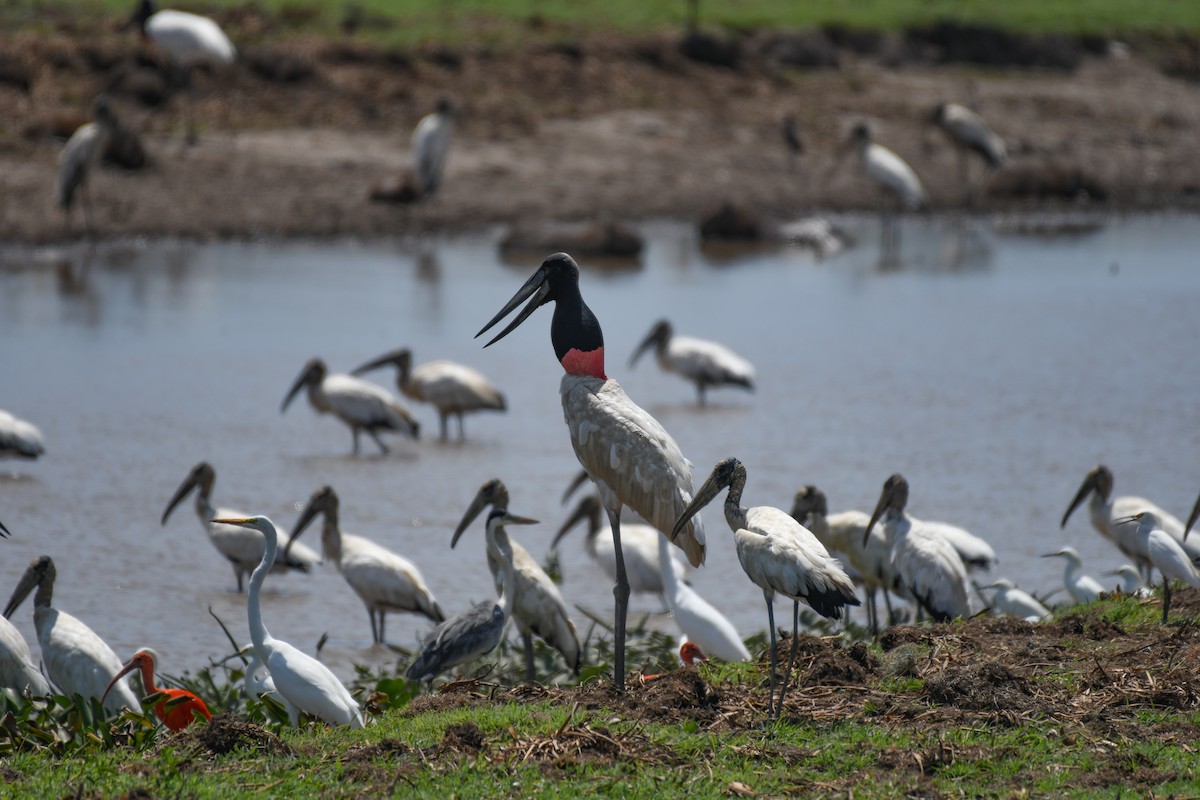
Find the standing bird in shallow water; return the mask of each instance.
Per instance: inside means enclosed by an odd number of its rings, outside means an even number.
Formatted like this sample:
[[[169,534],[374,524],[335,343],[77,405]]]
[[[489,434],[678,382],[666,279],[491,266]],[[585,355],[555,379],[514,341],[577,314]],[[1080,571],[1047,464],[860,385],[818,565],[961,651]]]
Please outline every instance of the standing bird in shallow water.
[[[105,690],[105,696],[118,680],[133,670],[140,670],[144,690],[147,697],[162,695],[153,705],[154,714],[172,731],[180,731],[192,724],[198,715],[207,720],[211,719],[211,714],[203,701],[192,692],[181,689],[156,687],[154,679],[155,658],[151,650],[138,651],[113,679]]]
[[[174,508],[194,489],[196,490],[195,511],[210,540],[219,553],[229,561],[234,569],[239,593],[243,591],[243,581],[261,561],[265,546],[263,537],[257,530],[231,525],[223,525],[212,522],[215,517],[245,517],[243,513],[227,508],[214,508],[211,504],[211,494],[215,481],[215,469],[207,462],[199,462],[180,485],[162,514],[161,524],[165,525]],[[272,572],[298,571],[308,573],[321,561],[317,553],[302,544],[298,544],[276,561]]]
[[[755,372],[750,363],[722,345],[709,341],[687,337],[674,336],[671,324],[665,320],[660,320],[653,327],[647,336],[638,346],[632,355],[629,363],[631,370],[641,354],[653,346],[658,364],[665,372],[672,372],[694,383],[697,389],[699,405],[705,405],[707,387],[738,386],[753,392]]]
[[[105,697],[106,689],[123,664],[109,646],[90,628],[72,615],[51,606],[56,570],[53,561],[49,556],[41,556],[31,562],[5,608],[2,616],[9,619],[23,601],[36,587],[34,621],[45,667],[51,682],[69,696],[78,694],[86,701]],[[118,712],[123,708],[140,709],[140,704],[127,682],[119,683],[103,705],[109,712]]]
[[[236,57],[235,48],[220,27],[213,20],[195,14],[172,10],[157,11],[153,0],[140,0],[125,28],[137,25],[144,38],[166,53],[172,64],[172,85],[182,89],[190,89],[192,69],[199,65],[231,65]],[[197,139],[194,118],[189,111],[187,141],[193,145]]]
[[[864,121],[855,125],[846,146],[857,150],[861,167],[870,181],[877,187],[883,199],[880,210],[883,214],[883,250],[885,259],[894,256],[899,246],[899,230],[891,202],[910,211],[925,209],[929,206],[929,199],[924,187],[914,171],[903,159],[891,150],[873,141],[871,129]]]
[[[1163,530],[1159,519],[1153,512],[1141,512],[1128,517],[1114,520],[1114,525],[1131,529],[1139,551],[1145,553],[1149,564],[1160,571],[1163,579],[1163,610],[1162,623],[1167,623],[1171,599],[1170,586],[1171,580],[1178,580],[1194,588],[1200,588],[1200,575],[1191,557],[1187,554],[1179,541]]]
[[[220,518],[213,522],[253,528],[263,533],[265,544],[263,559],[250,578],[247,601],[248,624],[256,657],[267,669],[279,695],[288,701],[292,726],[298,725],[300,710],[313,715],[332,725],[349,725],[356,728],[363,727],[363,719],[358,705],[345,687],[324,664],[290,644],[271,636],[262,618],[260,596],[263,583],[274,562],[278,547],[278,533],[272,522],[263,515],[249,518]]]
[[[0,458],[12,458],[35,459],[44,453],[44,442],[41,432],[36,426],[5,411],[0,408]]]
[[[896,590],[901,590],[916,601],[918,605],[939,622],[970,615],[967,572],[961,557],[948,540],[927,524],[908,515],[905,510],[909,494],[908,481],[897,472],[885,481],[881,494],[864,535],[864,544],[877,522],[881,522],[891,546],[891,568]]]
[[[117,126],[117,119],[106,97],[102,95],[96,98],[92,107],[93,121],[80,126],[72,135],[60,153],[55,188],[55,201],[64,212],[64,223],[69,229],[71,212],[77,192],[82,192],[86,227],[89,233],[93,232],[92,204],[88,185],[91,172],[101,159]]]
[[[368,610],[374,643],[385,642],[385,616],[388,611],[421,614],[436,623],[443,622],[445,616],[416,565],[407,559],[363,537],[342,532],[339,523],[339,498],[332,488],[327,485],[313,494],[297,522],[284,550],[285,556],[295,544],[296,540],[318,514],[325,516],[321,537],[325,558],[334,562],[346,581],[363,602]]]
[[[968,153],[973,151],[981,157],[990,169],[997,169],[1005,164],[1008,156],[1004,140],[996,134],[978,114],[963,105],[952,103],[943,103],[936,107],[929,121],[940,128],[954,145],[958,153],[960,178],[965,188],[965,202],[970,205],[973,199],[973,187],[969,181]]]
[[[526,675],[529,682],[535,679],[534,651],[532,638],[535,634],[560,653],[573,673],[579,673],[581,648],[575,627],[569,616],[565,601],[560,590],[526,549],[505,534],[515,587],[509,590],[508,616],[515,623],[522,639],[526,662]],[[507,487],[498,479],[492,479],[482,485],[454,531],[451,542],[452,550],[463,532],[485,507],[490,505],[493,510],[505,510],[510,502]],[[492,574],[498,595],[503,594],[506,566],[490,546],[486,550],[488,568]]]
[[[447,97],[440,97],[437,103],[436,110],[422,118],[414,130],[411,144],[414,175],[422,199],[432,197],[440,187],[447,159],[454,128],[454,112],[453,105]]]
[[[430,681],[442,672],[491,652],[502,641],[506,627],[511,617],[514,597],[521,592],[513,571],[512,552],[504,526],[511,524],[536,524],[535,520],[515,516],[502,509],[493,509],[488,516],[486,531],[486,544],[489,555],[499,563],[503,574],[500,598],[496,601],[485,601],[439,625],[429,636],[406,673],[409,680]]]
[[[1066,563],[1063,576],[1064,586],[1076,604],[1088,603],[1097,599],[1104,590],[1102,585],[1089,575],[1081,574],[1082,562],[1078,552],[1075,548],[1067,546],[1051,553],[1045,554],[1041,557],[1061,557],[1065,559]]]
[[[329,373],[324,362],[317,357],[309,360],[284,399],[281,408],[282,414],[301,388],[306,388],[310,404],[317,413],[331,413],[351,428],[353,440],[353,454],[359,455],[359,433],[364,430],[370,435],[382,452],[386,454],[390,451],[377,434],[382,431],[400,432],[418,438],[419,424],[408,410],[385,389],[373,383],[342,373]]]
[[[464,439],[463,414],[484,410],[506,411],[505,397],[480,372],[468,366],[445,360],[429,362],[413,369],[411,350],[404,348],[385,354],[354,369],[351,374],[358,375],[375,368],[392,365],[397,368],[397,387],[409,399],[432,404],[438,410],[441,440],[448,439],[448,420],[451,415],[457,417],[460,441]]]
[[[718,463],[676,523],[675,530],[680,532],[694,514],[728,486],[724,510],[727,523],[733,532],[739,561],[748,577],[762,589],[768,610],[770,643],[770,696],[768,710],[778,715],[781,711],[790,671],[797,649],[799,602],[803,601],[819,614],[829,619],[840,619],[846,605],[859,605],[852,583],[839,562],[832,557],[816,537],[785,512],[772,507],[741,507],[740,503],[746,480],[746,468],[735,458],[728,458]],[[775,697],[776,643],[773,602],[776,593],[792,599],[794,603],[792,653],[777,702]]]
[[[579,287],[579,267],[567,253],[555,253],[546,260],[476,337],[493,327],[526,298],[532,298],[513,320],[484,346],[490,346],[516,328],[540,306],[551,301],[555,304],[550,334],[556,357],[566,372],[560,384],[560,394],[573,448],[582,466],[597,487],[609,517],[616,557],[614,682],[619,692],[624,688],[624,652],[627,608],[630,591],[621,547],[620,512],[627,505],[663,533],[673,530],[677,518],[691,501],[691,467],[672,438],[656,419],[633,402],[616,382],[605,375],[603,335],[598,320],[583,300]],[[701,566],[705,556],[704,532],[697,519],[671,535],[672,543],[684,550],[693,566]]]

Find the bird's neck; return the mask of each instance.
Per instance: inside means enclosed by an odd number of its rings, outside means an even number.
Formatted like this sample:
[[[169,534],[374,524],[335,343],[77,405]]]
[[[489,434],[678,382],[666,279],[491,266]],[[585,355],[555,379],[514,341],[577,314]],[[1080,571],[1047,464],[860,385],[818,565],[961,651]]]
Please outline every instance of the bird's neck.
[[[576,286],[572,291],[564,291],[562,296],[557,299],[551,328],[551,336],[556,355],[567,374],[607,379],[604,369],[604,344],[602,331],[598,320],[584,302]]]
[[[656,532],[660,574],[665,596],[670,598],[677,592],[677,577],[674,572],[674,565],[667,536]]]
[[[325,558],[340,564],[342,553],[342,535],[337,514],[326,511],[322,531],[322,547]]]
[[[38,585],[34,600],[35,609],[40,608],[52,608],[52,603],[53,581],[42,580]]]
[[[497,528],[494,534],[488,533],[487,538],[487,548],[489,555],[499,561],[503,576],[503,583],[501,596],[497,603],[507,618],[515,600],[516,584],[511,543],[506,532],[503,528]]]
[[[265,546],[263,558],[251,575],[247,595],[247,611],[250,635],[257,654],[262,662],[266,662],[265,643],[269,635],[262,618],[260,598],[261,590],[267,574],[273,566],[277,553],[277,535],[273,532],[264,534]]]
[[[158,691],[155,685],[153,677],[152,668],[148,665],[142,665],[140,669],[143,687],[146,695],[154,694]]]

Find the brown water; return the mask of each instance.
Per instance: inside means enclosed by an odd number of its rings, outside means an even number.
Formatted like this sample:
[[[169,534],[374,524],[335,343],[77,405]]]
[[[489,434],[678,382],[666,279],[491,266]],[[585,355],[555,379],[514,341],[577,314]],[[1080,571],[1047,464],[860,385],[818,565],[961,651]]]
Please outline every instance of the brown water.
[[[10,529],[0,579],[5,597],[31,558],[48,552],[59,566],[54,603],[92,625],[122,656],[152,644],[169,674],[196,669],[229,648],[206,610],[210,606],[246,641],[244,598],[234,593],[233,572],[207,541],[189,503],[160,527],[163,506],[195,462],[208,459],[217,469],[214,501],[292,525],[310,492],[329,483],[341,494],[343,526],[414,559],[447,612],[455,613],[489,593],[480,522],[456,552],[448,549],[450,532],[481,481],[497,475],[511,488],[513,511],[544,522],[513,534],[540,557],[565,515],[558,496],[577,467],[562,420],[547,308],[486,352],[472,336],[535,269],[538,261],[501,265],[492,239],[333,245],[117,245],[85,258],[79,251],[7,253],[0,267],[0,406],[41,426],[48,454],[36,463],[2,462],[0,517]],[[885,476],[901,470],[912,483],[912,513],[961,525],[990,540],[1002,559],[998,574],[1041,593],[1059,585],[1061,564],[1036,555],[1071,542],[1093,575],[1122,563],[1119,554],[1091,530],[1082,511],[1060,532],[1059,518],[1087,469],[1101,460],[1113,468],[1118,493],[1140,493],[1185,516],[1200,486],[1200,414],[1192,346],[1200,337],[1200,228],[1195,218],[1171,217],[1117,220],[1095,233],[1053,239],[996,234],[985,223],[909,222],[900,259],[881,270],[874,220],[848,219],[863,245],[822,263],[798,249],[710,259],[682,227],[652,226],[643,268],[605,273],[585,268],[582,291],[605,327],[610,373],[675,435],[702,480],[717,460],[735,454],[749,469],[746,503],[789,507],[795,489],[811,481],[826,490],[833,510],[872,507]],[[439,444],[432,408],[414,405],[428,435],[417,443],[395,439],[392,456],[351,457],[349,432],[331,417],[316,417],[302,397],[281,417],[279,402],[306,359],[318,355],[340,371],[402,344],[412,347],[417,363],[443,357],[477,366],[508,394],[510,412],[468,418],[466,444]],[[322,657],[346,675],[352,663],[390,664],[396,656],[371,643],[365,611],[331,564],[312,575],[269,579],[263,611],[272,633],[310,651],[323,632],[331,636]],[[627,357],[655,319],[666,316],[681,333],[719,340],[754,362],[760,375],[758,392],[716,391],[701,411],[688,384],[659,373],[650,359],[629,370]],[[742,574],[716,506],[706,515],[711,555],[693,584],[747,635],[766,628],[761,594]],[[612,587],[587,560],[578,533],[562,548],[567,601],[610,615]],[[393,614],[388,639],[413,646],[428,624]],[[31,604],[15,620],[32,642]],[[634,611],[658,609],[656,599],[634,598]]]

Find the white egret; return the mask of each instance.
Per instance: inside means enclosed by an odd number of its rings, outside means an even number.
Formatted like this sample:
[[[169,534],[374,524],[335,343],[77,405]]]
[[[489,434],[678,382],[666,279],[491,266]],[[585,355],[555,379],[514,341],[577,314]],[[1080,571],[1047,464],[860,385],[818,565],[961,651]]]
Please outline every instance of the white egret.
[[[1112,571],[1103,573],[1104,577],[1119,577],[1121,582],[1119,589],[1121,593],[1141,598],[1152,596],[1152,591],[1145,584],[1135,565],[1125,564]]]
[[[278,548],[278,533],[272,522],[265,515],[247,518],[219,518],[215,522],[252,528],[262,532],[265,542],[263,559],[250,577],[247,601],[248,622],[255,655],[270,673],[278,694],[291,704],[290,712],[292,726],[298,725],[300,711],[316,716],[330,724],[362,727],[364,723],[358,704],[327,666],[288,643],[270,636],[262,617],[260,596],[263,583],[275,560]]]
[[[263,536],[256,530],[233,525],[214,524],[213,519],[219,517],[245,517],[243,513],[227,508],[214,508],[211,503],[211,495],[215,481],[215,469],[207,462],[199,462],[180,485],[162,514],[161,524],[165,525],[171,513],[194,488],[196,493],[195,502],[196,513],[214,547],[233,567],[239,593],[243,591],[243,581],[261,561],[265,546]],[[273,572],[297,571],[308,573],[321,561],[317,553],[303,544],[298,544],[275,561]],[[285,529],[280,535],[288,536]]]
[[[34,696],[45,696],[50,694],[50,687],[35,663],[28,645],[18,629],[6,617],[0,617],[0,689],[11,689],[19,694],[27,691]]]
[[[666,320],[661,320],[656,323],[643,341],[637,346],[630,359],[629,365],[631,370],[642,353],[653,346],[658,365],[664,371],[674,373],[696,384],[699,405],[705,405],[707,387],[736,386],[754,391],[755,370],[751,364],[728,348],[715,342],[694,338],[674,335],[671,324]]]
[[[1132,529],[1139,552],[1144,552],[1150,565],[1159,570],[1163,578],[1163,623],[1167,623],[1171,599],[1170,586],[1171,580],[1178,580],[1194,588],[1200,588],[1200,573],[1180,542],[1163,529],[1160,519],[1152,512],[1142,512],[1114,520],[1116,526]]]
[[[448,155],[454,128],[454,108],[449,98],[443,96],[438,99],[435,111],[422,118],[414,130],[411,143],[414,175],[421,198],[432,197],[440,187]]]
[[[68,696],[79,695],[86,701],[104,698],[106,688],[123,665],[115,653],[95,632],[75,617],[52,606],[52,595],[56,573],[54,561],[46,555],[34,559],[26,570],[3,612],[4,617],[10,619],[23,600],[36,588],[34,600],[34,622],[47,674],[51,682]],[[141,709],[138,699],[127,681],[118,683],[102,704],[109,712],[117,712],[124,708]]]
[[[387,390],[373,383],[342,373],[329,373],[324,362],[317,357],[308,361],[286,396],[281,407],[282,414],[301,388],[306,388],[310,404],[317,413],[331,413],[351,428],[354,454],[359,454],[359,433],[365,430],[384,454],[390,452],[377,433],[383,431],[400,432],[418,438],[419,424],[408,410]]]
[[[506,570],[511,568],[516,587],[509,592],[507,612],[522,638],[526,663],[526,678],[531,681],[535,678],[534,654],[532,636],[536,635],[560,653],[573,673],[579,673],[581,648],[575,626],[570,619],[566,604],[560,590],[525,548],[505,533],[505,539],[511,564],[506,566],[490,546],[486,549],[488,566],[493,576],[497,594],[503,594]],[[452,535],[451,548],[455,547],[461,535],[484,508],[490,505],[494,511],[507,509],[509,498],[506,486],[498,478],[483,483]]]
[[[609,517],[616,557],[614,682],[618,691],[623,691],[626,620],[630,590],[621,545],[620,512],[626,505],[663,533],[672,530],[676,519],[691,501],[691,467],[670,435],[655,418],[633,402],[616,381],[605,376],[603,335],[598,321],[584,301],[579,290],[579,267],[567,253],[552,254],[487,324],[476,334],[477,338],[514,310],[525,298],[532,298],[513,320],[484,346],[490,346],[516,328],[541,305],[553,301],[555,307],[550,333],[555,355],[566,372],[560,384],[560,394],[573,448],[581,465],[597,487]],[[706,557],[703,529],[698,518],[672,535],[672,543],[684,550],[692,566],[700,566]]]
[[[901,588],[937,621],[947,621],[956,617],[970,616],[967,571],[962,559],[949,541],[925,523],[908,515],[905,510],[909,493],[908,481],[897,472],[885,481],[880,497],[869,521],[863,540],[864,545],[876,523],[881,522],[892,547],[891,560],[894,588]]]
[[[429,636],[406,673],[407,678],[420,681],[430,680],[450,668],[490,653],[502,640],[511,615],[514,600],[521,590],[513,569],[512,551],[504,526],[511,524],[536,524],[535,520],[515,516],[502,509],[492,509],[487,519],[486,544],[489,555],[501,565],[502,575],[500,598],[496,601],[484,601],[439,625]]]
[[[730,620],[678,577],[669,567],[661,566],[661,579],[664,589],[663,595],[673,619],[683,635],[683,641],[693,643],[716,658],[727,661],[750,661],[751,655],[739,633]],[[658,546],[658,564],[663,565],[671,564],[671,548],[667,536],[654,530]]]
[[[746,480],[746,468],[735,458],[728,458],[718,463],[676,523],[673,534],[678,536],[691,517],[714,498],[724,488],[728,488],[724,509],[726,521],[733,532],[739,562],[748,577],[762,589],[768,610],[770,643],[770,689],[769,712],[780,713],[789,676],[786,672],[777,704],[775,697],[776,641],[773,602],[776,593],[792,599],[794,603],[793,613],[792,648],[788,672],[795,657],[798,639],[798,603],[802,601],[823,617],[839,620],[846,605],[859,605],[852,583],[841,565],[812,533],[783,511],[767,506],[744,508],[739,505]]]
[[[349,585],[363,602],[368,612],[374,643],[385,642],[385,616],[388,611],[420,614],[436,623],[444,621],[445,615],[430,591],[420,571],[413,562],[363,537],[341,531],[339,520],[339,499],[332,487],[326,486],[313,494],[302,512],[284,549],[285,556],[295,544],[296,540],[318,514],[324,515],[321,539],[324,556],[335,564]]]
[[[1064,585],[1075,603],[1080,604],[1091,602],[1095,600],[1104,592],[1104,587],[1096,580],[1087,574],[1080,574],[1082,567],[1082,562],[1078,552],[1075,548],[1067,546],[1051,553],[1045,554],[1041,557],[1063,557],[1066,561],[1063,578]]]
[[[463,418],[465,414],[486,410],[506,411],[506,403],[503,394],[478,371],[468,366],[445,360],[429,362],[413,369],[411,350],[404,348],[385,354],[354,369],[351,374],[357,375],[370,370],[389,365],[396,366],[398,388],[408,398],[433,405],[438,410],[441,440],[448,439],[448,421],[451,416],[457,417],[460,441],[464,438]]]
[[[1052,614],[1041,602],[1022,590],[1018,589],[1012,581],[1001,577],[989,585],[981,588],[995,589],[990,605],[997,614],[1017,617],[1029,622],[1039,622],[1048,618]]]
[[[94,100],[92,108],[93,121],[83,124],[73,133],[60,153],[55,188],[55,201],[65,214],[65,224],[69,227],[71,211],[77,192],[82,192],[85,220],[89,233],[93,230],[91,201],[88,189],[90,173],[102,157],[117,126],[117,118],[106,97],[101,95]]]

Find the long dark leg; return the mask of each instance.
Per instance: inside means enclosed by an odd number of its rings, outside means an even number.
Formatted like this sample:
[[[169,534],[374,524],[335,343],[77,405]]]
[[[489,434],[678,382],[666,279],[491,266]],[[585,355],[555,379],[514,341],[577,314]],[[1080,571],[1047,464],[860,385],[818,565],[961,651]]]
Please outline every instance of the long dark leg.
[[[352,451],[353,455],[358,456],[360,453],[360,429],[357,427],[352,427],[352,436],[353,446]]]
[[[1163,624],[1167,623],[1170,605],[1171,597],[1169,585],[1170,582],[1168,577],[1163,573],[1163,613],[1162,620]]]
[[[456,415],[457,417],[459,433],[459,441],[465,441],[464,415],[461,411]]]
[[[974,198],[974,188],[970,182],[969,177],[969,165],[965,148],[957,147],[958,155],[960,179],[960,184],[963,185],[965,194],[964,199],[964,205],[969,208],[973,206]]]
[[[877,638],[878,633],[877,591],[873,588],[866,592],[867,602],[867,608],[868,626],[872,634],[872,638]]]
[[[776,634],[773,611],[773,601],[768,598],[767,603],[769,622],[769,632],[770,636],[769,653],[770,658],[769,677],[770,690],[768,706],[768,710],[769,716],[775,716],[774,704],[776,681]]]
[[[890,602],[890,592],[884,587],[883,595],[887,612],[887,627],[892,624],[894,617],[894,612]]]
[[[243,582],[243,574],[241,570],[235,568],[235,575],[237,583],[237,589],[238,593],[244,593]]]
[[[614,683],[618,692],[624,692],[625,666],[625,643],[628,602],[631,590],[627,577],[620,537],[620,508],[616,509],[607,509],[613,538],[616,567],[616,581],[613,592],[615,600]]]
[[[385,643],[385,622],[386,612],[382,609],[378,610],[379,618],[379,643]]]
[[[535,682],[536,672],[535,674],[534,647],[532,637],[530,633],[527,632],[522,634],[522,638],[526,665],[526,680],[531,683]]]
[[[376,643],[380,642],[380,637],[377,629],[375,611],[369,607],[367,608],[371,626],[373,642]]]
[[[443,442],[448,440],[448,414],[443,412],[439,412],[439,418],[440,438]]]
[[[381,453],[386,455],[390,452],[389,449],[374,430],[368,429],[369,434],[380,449]]]
[[[790,677],[797,654],[798,646],[798,630],[799,602],[794,600],[793,603],[793,618],[792,641],[789,660],[784,676],[779,698],[778,706],[782,712],[784,696],[787,690]]]

